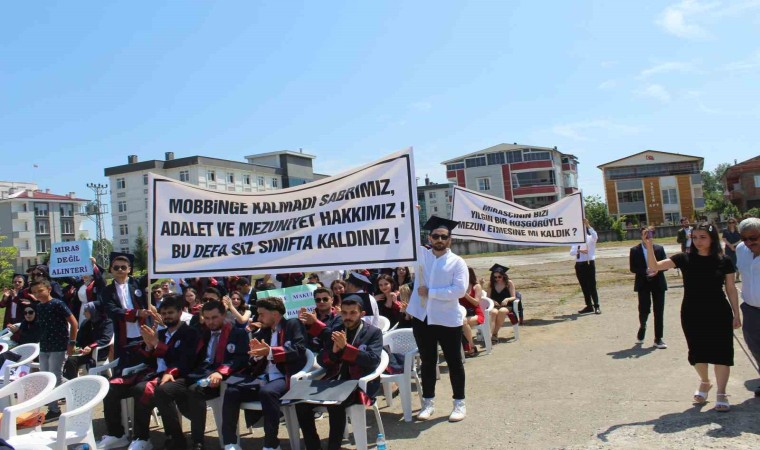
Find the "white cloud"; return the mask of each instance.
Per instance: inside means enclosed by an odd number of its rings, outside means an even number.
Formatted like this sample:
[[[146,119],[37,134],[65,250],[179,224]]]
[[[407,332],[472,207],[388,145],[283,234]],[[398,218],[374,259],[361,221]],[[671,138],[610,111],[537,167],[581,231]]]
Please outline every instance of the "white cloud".
[[[587,136],[588,132],[599,131],[609,132],[619,134],[634,134],[640,131],[638,127],[615,123],[605,119],[598,119],[593,120],[556,125],[552,127],[552,132],[558,135],[575,140],[584,141],[588,141],[592,139]]]
[[[613,88],[617,87],[618,84],[616,80],[606,80],[598,85],[598,89],[605,90],[613,89]]]
[[[432,109],[432,104],[428,102],[424,101],[418,101],[420,102],[415,102],[409,105],[409,109],[420,112],[426,112]]]
[[[652,98],[659,101],[663,103],[667,103],[671,101],[671,94],[662,85],[656,84],[651,84],[646,86],[641,89],[634,91],[638,96]]]
[[[695,70],[693,64],[689,62],[671,61],[656,65],[652,67],[642,70],[639,75],[641,79],[650,77],[655,75],[673,72],[692,72]]]
[[[705,22],[715,21],[722,18],[744,15],[749,11],[760,8],[760,0],[705,1],[695,0],[683,0],[665,8],[658,16],[655,23],[669,33],[682,38],[694,40],[703,40],[711,38],[711,34],[705,27]]]
[[[723,70],[731,72],[738,72],[754,70],[760,68],[760,49],[752,55],[745,59],[729,63],[722,67]]]

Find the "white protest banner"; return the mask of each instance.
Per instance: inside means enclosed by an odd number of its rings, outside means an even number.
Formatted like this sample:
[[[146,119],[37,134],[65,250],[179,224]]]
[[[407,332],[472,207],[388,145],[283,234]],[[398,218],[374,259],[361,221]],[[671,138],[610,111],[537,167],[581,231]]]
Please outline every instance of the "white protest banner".
[[[283,298],[286,310],[285,318],[293,318],[298,317],[300,308],[305,307],[308,312],[313,312],[316,306],[312,292],[320,286],[313,284],[305,284],[284,288],[257,292],[256,296],[258,299],[270,297],[278,297]]]
[[[233,193],[210,190],[153,174],[149,174],[149,272],[151,278],[206,276],[317,271],[348,267],[377,268],[409,265],[417,260],[419,228],[416,211],[416,182],[411,149],[406,149],[345,173],[287,189],[258,193]]]
[[[459,226],[453,230],[452,235],[457,238],[516,245],[542,246],[583,244],[585,235],[583,225],[584,213],[581,192],[571,194],[556,202],[538,209],[531,209],[506,200],[456,186],[453,188],[453,220],[461,222]]]
[[[51,278],[91,275],[93,272],[93,267],[90,258],[92,251],[92,241],[86,240],[59,242],[52,244],[49,265]]]

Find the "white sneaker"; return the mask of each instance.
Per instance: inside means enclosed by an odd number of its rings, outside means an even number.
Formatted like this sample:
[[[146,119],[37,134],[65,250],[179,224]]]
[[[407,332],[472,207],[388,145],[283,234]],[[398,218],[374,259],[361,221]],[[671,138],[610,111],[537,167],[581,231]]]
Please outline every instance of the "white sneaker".
[[[462,421],[466,416],[466,409],[464,400],[453,400],[453,410],[449,417],[449,422],[455,422]]]
[[[152,450],[153,446],[150,441],[147,441],[138,439],[131,442],[128,448],[128,450]]]
[[[431,418],[435,411],[435,402],[434,398],[427,399],[423,398],[422,407],[420,411],[417,416],[417,420],[427,420]]]
[[[106,450],[116,448],[124,447],[130,444],[129,440],[125,436],[117,437],[109,435],[104,435],[101,439],[96,445],[97,450]]]
[[[263,450],[281,450],[281,447],[279,446],[275,448],[267,447],[263,447]]]
[[[241,450],[243,449],[239,446],[235,444],[228,444],[224,446],[224,450]]]
[[[656,348],[661,349],[667,349],[668,347],[666,343],[661,339],[657,339],[659,340],[655,340],[654,345]]]

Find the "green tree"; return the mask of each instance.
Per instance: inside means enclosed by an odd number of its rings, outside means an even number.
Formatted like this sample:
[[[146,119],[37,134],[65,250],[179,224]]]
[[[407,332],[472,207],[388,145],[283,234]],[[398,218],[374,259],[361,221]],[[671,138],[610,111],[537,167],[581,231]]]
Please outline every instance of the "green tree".
[[[584,210],[586,219],[588,219],[592,227],[597,230],[609,230],[613,221],[609,214],[609,212],[606,204],[599,195],[584,196]]]
[[[141,227],[138,227],[137,231],[137,235],[135,239],[135,245],[133,251],[135,256],[134,261],[134,267],[136,271],[143,271],[147,269],[148,256],[147,249],[147,243],[145,235],[144,235]]]
[[[723,216],[727,218],[740,218],[741,214],[738,208],[734,205],[730,203],[724,208],[722,212]]]
[[[15,271],[15,260],[19,251],[14,247],[0,247],[0,288],[6,287],[10,287],[12,283],[12,277]],[[4,236],[0,236],[0,242],[3,242],[7,238]]]
[[[746,215],[748,215],[751,217],[760,218],[760,208],[755,207],[750,209],[746,212]]]
[[[627,218],[625,215],[621,215],[611,223],[610,229],[614,231],[616,235],[618,241],[622,241],[626,239],[627,231],[625,225]]]

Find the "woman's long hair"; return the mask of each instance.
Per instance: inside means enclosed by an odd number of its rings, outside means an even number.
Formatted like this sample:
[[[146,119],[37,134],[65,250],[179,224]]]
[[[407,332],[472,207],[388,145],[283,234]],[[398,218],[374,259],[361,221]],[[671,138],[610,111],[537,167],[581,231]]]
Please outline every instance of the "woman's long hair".
[[[391,292],[397,292],[399,288],[398,284],[397,284],[395,279],[390,275],[382,274],[377,277],[375,284],[375,288],[377,293],[382,293],[379,286],[379,282],[382,280],[388,281],[391,285]]]
[[[694,231],[701,230],[705,231],[709,234],[711,242],[710,243],[710,256],[719,256],[723,254],[723,252],[718,233],[718,227],[708,222],[704,221],[696,224],[692,230],[692,241],[689,252],[693,254],[698,254],[698,250],[694,244],[693,233]]]
[[[397,285],[400,286],[412,282],[412,276],[410,272],[409,267],[403,267],[404,270],[405,268],[405,275],[404,279],[400,279],[398,276],[398,271],[399,267],[398,267],[394,270],[393,275],[393,277],[396,281]]]
[[[489,297],[493,297],[493,293],[495,284],[496,284],[496,279],[495,281],[494,276],[497,272],[491,272],[491,273],[489,281]],[[499,272],[502,276],[503,274],[504,285],[505,283],[505,288],[508,289],[508,286],[509,278],[506,272],[503,273]]]

